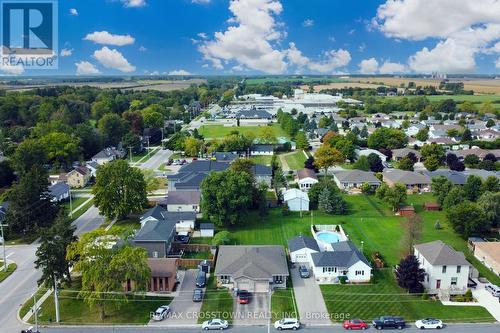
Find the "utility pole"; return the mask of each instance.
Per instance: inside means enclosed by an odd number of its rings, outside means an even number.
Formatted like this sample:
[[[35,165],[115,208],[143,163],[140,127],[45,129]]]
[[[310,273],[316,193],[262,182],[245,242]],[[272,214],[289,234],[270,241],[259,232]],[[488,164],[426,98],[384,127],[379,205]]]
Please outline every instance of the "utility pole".
[[[56,322],[59,323],[60,321],[59,303],[58,289],[57,286],[57,278],[56,280],[54,276],[54,296],[56,315]]]
[[[69,214],[71,218],[73,217],[73,213],[72,198],[71,187],[69,187],[69,200],[70,208],[70,212]]]
[[[4,272],[7,272],[7,262],[6,255],[5,240],[3,228],[4,226],[6,227],[9,225],[5,224],[3,224],[0,220],[0,225],[1,233],[3,248],[3,256],[4,266],[3,268]]]
[[[129,158],[131,164],[132,162],[132,148],[134,147],[130,146],[128,147],[129,149]]]
[[[38,310],[36,296],[36,290],[35,293],[33,295],[34,305],[34,309],[35,325],[35,332],[38,332]]]
[[[268,300],[269,307],[268,314],[269,316],[267,328],[267,332],[270,333],[271,328],[272,314],[271,309],[272,295],[272,291],[270,288],[269,293],[269,302]]]

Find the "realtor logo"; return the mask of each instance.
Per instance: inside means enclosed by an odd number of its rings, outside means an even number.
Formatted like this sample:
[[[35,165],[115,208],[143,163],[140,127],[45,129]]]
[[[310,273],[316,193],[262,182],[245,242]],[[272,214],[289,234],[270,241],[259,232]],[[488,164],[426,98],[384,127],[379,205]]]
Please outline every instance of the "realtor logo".
[[[1,48],[0,52],[1,60],[0,67],[5,66],[23,66],[24,69],[57,69],[58,64],[57,19],[57,0],[0,0],[0,16],[1,22],[0,26]]]

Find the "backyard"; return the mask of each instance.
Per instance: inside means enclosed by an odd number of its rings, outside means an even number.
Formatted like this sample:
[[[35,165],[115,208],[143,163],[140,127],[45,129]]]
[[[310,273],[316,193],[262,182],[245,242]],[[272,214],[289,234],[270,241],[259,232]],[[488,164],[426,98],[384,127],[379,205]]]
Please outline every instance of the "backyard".
[[[283,157],[291,170],[296,170],[303,169],[304,167],[304,163],[307,159],[305,153],[301,150],[300,150],[295,151],[295,152],[283,155]]]
[[[202,125],[199,130],[199,134],[203,135],[206,139],[216,139],[224,137],[228,135],[233,131],[237,131],[241,134],[246,135],[250,134],[258,137],[262,129],[268,125],[258,126],[246,126],[232,127],[220,125]],[[273,130],[275,138],[282,137],[288,138],[288,136],[280,126],[279,124],[273,124],[270,126]]]

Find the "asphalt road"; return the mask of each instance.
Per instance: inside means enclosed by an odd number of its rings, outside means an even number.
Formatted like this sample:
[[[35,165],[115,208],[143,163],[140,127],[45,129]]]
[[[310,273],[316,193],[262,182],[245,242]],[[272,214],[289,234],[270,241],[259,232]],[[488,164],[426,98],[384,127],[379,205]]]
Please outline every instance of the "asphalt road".
[[[40,333],[110,333],[115,332],[132,333],[167,332],[186,333],[201,332],[201,327],[191,328],[169,328],[165,327],[159,328],[148,328],[144,327],[124,328],[117,327],[99,328],[93,328],[89,327],[85,328],[64,328],[41,328]],[[498,333],[500,330],[500,324],[470,324],[466,325],[451,325],[441,330],[445,332],[449,331],[455,333],[468,333],[472,332],[477,333]],[[228,332],[241,333],[264,333],[268,332],[267,326],[246,326],[244,327],[232,327],[226,331]],[[342,332],[346,331],[342,327],[338,326],[314,327],[306,327],[298,331],[316,333],[329,333]],[[421,331],[413,327],[410,327],[404,330],[410,332]],[[271,328],[271,332],[277,332],[272,326]],[[376,330],[370,329],[369,330],[374,331]]]
[[[9,259],[14,261],[18,267],[7,279],[0,283],[0,333],[20,332],[23,327],[17,318],[17,313],[20,307],[34,292],[37,288],[37,281],[40,277],[40,273],[34,267],[34,262],[36,258],[35,252],[38,244],[31,244],[29,245],[24,245],[8,246],[6,252]],[[104,218],[99,216],[97,208],[93,206],[72,223],[77,226],[76,235],[80,235],[97,228],[104,222]]]
[[[143,163],[141,164],[137,164],[137,166],[141,169],[150,169],[154,170],[158,169],[161,165],[162,163],[167,162],[170,157],[170,156],[174,153],[170,150],[159,149],[153,156]]]

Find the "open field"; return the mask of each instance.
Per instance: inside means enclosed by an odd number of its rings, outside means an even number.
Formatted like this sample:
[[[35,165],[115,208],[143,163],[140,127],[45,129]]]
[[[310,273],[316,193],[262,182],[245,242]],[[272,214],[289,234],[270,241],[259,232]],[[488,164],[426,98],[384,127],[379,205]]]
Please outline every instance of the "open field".
[[[273,76],[269,77],[256,77],[250,78],[246,80],[246,84],[251,85],[263,84],[268,83],[290,83],[307,84],[313,82],[343,82],[340,78],[328,76],[309,77],[295,76]]]
[[[334,82],[334,83],[315,85],[314,87],[314,91],[317,92],[328,89],[336,89],[353,88],[374,89],[375,89],[381,85],[379,84],[365,83],[343,82]],[[309,86],[304,85],[300,88],[307,91],[309,88]]]
[[[268,125],[258,126],[239,126],[229,127],[221,125],[204,125],[199,128],[199,133],[208,139],[216,139],[224,137],[228,135],[233,131],[237,131],[241,134],[246,135],[253,135],[258,137],[262,129]],[[272,124],[271,128],[272,127],[275,137],[284,137],[288,138],[288,136],[282,129],[279,124]]]

